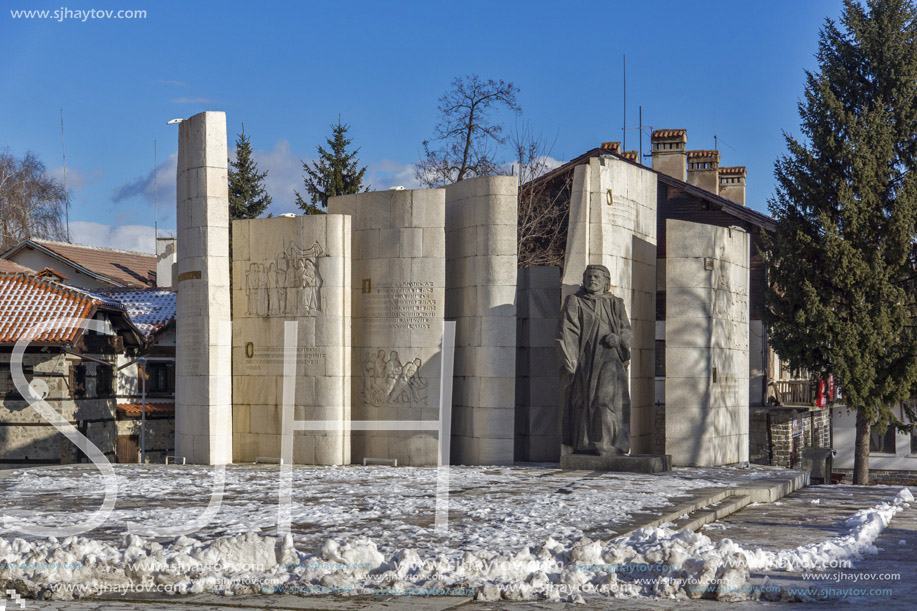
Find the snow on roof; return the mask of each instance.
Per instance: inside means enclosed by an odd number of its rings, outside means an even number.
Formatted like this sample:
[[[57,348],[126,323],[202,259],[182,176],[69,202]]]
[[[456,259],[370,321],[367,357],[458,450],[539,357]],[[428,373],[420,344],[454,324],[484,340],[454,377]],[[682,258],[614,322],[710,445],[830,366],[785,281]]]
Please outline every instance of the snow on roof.
[[[115,301],[124,307],[131,321],[144,335],[148,339],[154,335],[174,320],[176,313],[176,293],[168,288],[155,288],[153,289],[122,289],[101,291],[97,293],[103,297]]]
[[[15,343],[37,324],[46,323],[62,318],[68,318],[78,321],[91,317],[98,306],[104,303],[101,299],[84,292],[50,281],[23,274],[1,274],[0,279],[0,343]],[[82,331],[79,327],[70,326],[62,328],[48,328],[32,338],[33,342],[57,344],[73,343]]]

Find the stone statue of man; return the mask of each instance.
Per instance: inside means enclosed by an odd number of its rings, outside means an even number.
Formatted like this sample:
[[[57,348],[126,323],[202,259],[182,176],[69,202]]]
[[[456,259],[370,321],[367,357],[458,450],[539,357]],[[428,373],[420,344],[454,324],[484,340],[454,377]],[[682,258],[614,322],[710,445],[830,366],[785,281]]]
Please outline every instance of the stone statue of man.
[[[610,293],[610,272],[604,265],[589,265],[585,270],[582,288],[567,298],[562,309],[557,338],[562,379],[565,387],[561,430],[563,453],[588,454],[603,456],[626,454],[630,449],[630,402],[627,371],[632,341],[632,331],[623,300]]]

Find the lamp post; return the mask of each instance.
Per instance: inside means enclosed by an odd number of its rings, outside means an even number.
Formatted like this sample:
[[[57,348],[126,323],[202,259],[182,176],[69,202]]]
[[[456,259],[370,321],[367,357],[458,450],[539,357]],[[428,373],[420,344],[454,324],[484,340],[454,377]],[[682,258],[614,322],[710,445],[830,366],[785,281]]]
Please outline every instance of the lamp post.
[[[146,412],[146,357],[140,357],[138,360],[138,371],[140,372],[141,384],[142,408],[141,437],[141,463],[146,464],[146,451],[145,434]]]

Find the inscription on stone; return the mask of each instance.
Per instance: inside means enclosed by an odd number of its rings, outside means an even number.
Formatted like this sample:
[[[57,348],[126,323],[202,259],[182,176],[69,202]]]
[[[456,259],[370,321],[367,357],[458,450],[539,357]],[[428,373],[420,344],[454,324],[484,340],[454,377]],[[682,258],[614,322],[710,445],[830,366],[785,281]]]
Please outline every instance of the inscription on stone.
[[[432,282],[405,282],[399,283],[377,285],[371,294],[364,295],[361,300],[362,314],[370,327],[378,326],[397,329],[430,329],[437,314],[438,309]]]
[[[284,362],[284,349],[280,347],[263,347],[259,346],[253,348],[251,357],[246,359],[243,364],[246,375],[279,375],[282,370]],[[310,347],[298,347],[296,358],[299,375],[321,376],[325,374],[325,353],[318,349]],[[246,357],[248,354],[248,347],[249,343],[246,347]]]

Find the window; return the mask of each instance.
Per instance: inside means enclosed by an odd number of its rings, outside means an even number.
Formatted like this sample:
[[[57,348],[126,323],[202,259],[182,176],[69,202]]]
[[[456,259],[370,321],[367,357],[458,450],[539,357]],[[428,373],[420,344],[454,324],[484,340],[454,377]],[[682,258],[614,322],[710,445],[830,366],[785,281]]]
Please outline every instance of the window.
[[[99,364],[96,368],[96,397],[111,397],[114,393],[113,374],[112,367]]]
[[[655,340],[655,377],[665,377],[666,374],[665,369],[665,340]]]
[[[83,397],[86,393],[86,366],[82,364],[73,366],[72,370],[71,386],[73,397]]]
[[[913,455],[917,455],[917,429],[913,425],[910,432],[911,436],[911,448],[910,453]]]
[[[166,362],[146,362],[146,369],[147,374],[146,381],[146,389],[147,393],[163,393],[167,394],[174,393],[174,363]]]
[[[16,388],[15,384],[12,378],[12,373],[10,363],[2,363],[0,366],[0,397],[11,401],[23,400],[22,396]],[[25,378],[30,384],[34,376],[33,366],[23,364],[22,369]]]
[[[889,426],[887,430],[881,434],[874,428],[871,429],[870,442],[870,453],[877,453],[896,454],[895,444],[896,428]]]

